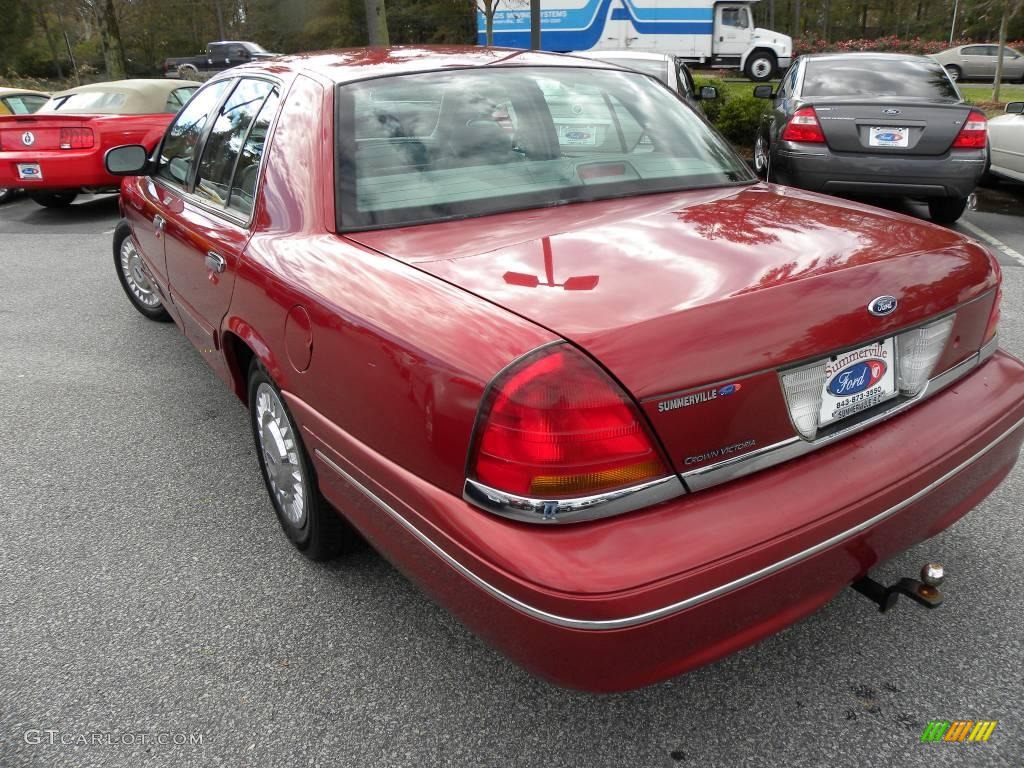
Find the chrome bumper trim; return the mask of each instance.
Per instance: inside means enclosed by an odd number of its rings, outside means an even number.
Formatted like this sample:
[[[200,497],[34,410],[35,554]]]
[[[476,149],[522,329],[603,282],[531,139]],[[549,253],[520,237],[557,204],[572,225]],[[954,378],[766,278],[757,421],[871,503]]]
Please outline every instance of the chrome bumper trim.
[[[525,603],[497,588],[461,564],[392,507],[318,449],[314,450],[315,456],[357,489],[422,543],[463,576],[498,600],[536,619],[562,627],[587,630],[611,630],[625,628],[652,621],[677,613],[733,591],[810,557],[850,538],[906,508],[984,456],[1024,424],[1021,419],[978,452],[928,485],[897,504],[853,527],[779,561],[727,583],[677,602],[643,613],[616,619],[597,620],[577,619],[553,614]]]
[[[903,412],[937,393],[974,370],[993,355],[998,347],[998,336],[994,338],[980,350],[963,361],[930,379],[922,391],[912,398],[891,400],[891,405],[884,410],[870,417],[846,427],[837,429],[812,441],[794,437],[746,454],[681,474],[688,490],[697,491],[706,489],[802,456],[869,428],[898,414]]]
[[[557,500],[548,500],[518,496],[495,489],[471,479],[466,479],[463,496],[465,500],[489,512],[513,519],[533,523],[560,524],[590,520],[620,514],[656,504],[686,494],[686,489],[675,474],[646,483],[591,496]]]

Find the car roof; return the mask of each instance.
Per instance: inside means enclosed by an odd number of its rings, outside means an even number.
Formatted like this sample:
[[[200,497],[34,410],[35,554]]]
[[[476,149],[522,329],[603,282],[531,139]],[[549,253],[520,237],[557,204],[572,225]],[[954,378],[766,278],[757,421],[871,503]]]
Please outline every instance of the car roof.
[[[602,60],[606,58],[658,61],[673,60],[674,56],[670,54],[645,51],[636,51],[625,49],[602,49],[573,53],[571,56],[590,59],[592,58]]]
[[[0,97],[7,97],[17,95],[37,95],[47,97],[51,95],[45,92],[29,89],[5,87],[0,86]]]
[[[124,103],[115,111],[106,114],[154,114],[164,112],[168,95],[181,88],[198,87],[199,83],[195,83],[174,79],[129,79],[83,85],[53,94],[53,99],[59,99],[79,93],[121,93],[127,95]]]
[[[463,46],[409,46],[405,47],[344,49],[281,56],[264,62],[248,63],[225,71],[225,77],[246,72],[282,73],[287,72],[312,72],[338,84],[373,78],[453,68],[471,68],[493,66],[585,66],[589,68],[618,69],[612,65],[596,60],[551,53],[518,49]]]
[[[890,61],[926,61],[934,63],[934,60],[927,56],[897,53],[867,52],[857,52],[803,54],[800,58],[817,60],[824,59],[833,60],[848,59],[852,60],[865,59],[874,59]]]

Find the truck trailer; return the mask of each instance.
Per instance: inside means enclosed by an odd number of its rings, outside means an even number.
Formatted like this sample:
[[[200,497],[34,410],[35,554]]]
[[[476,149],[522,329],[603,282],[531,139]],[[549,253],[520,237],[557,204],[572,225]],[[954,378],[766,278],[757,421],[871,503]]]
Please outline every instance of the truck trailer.
[[[789,66],[792,55],[792,38],[786,35],[754,26],[752,7],[757,0],[718,2],[711,0],[541,0],[541,50],[566,53],[586,50],[625,49],[673,54],[689,62],[706,66],[738,69],[755,82],[768,80]],[[530,48],[530,0],[495,0],[493,20],[493,46]],[[478,44],[486,45],[487,18],[478,3]]]

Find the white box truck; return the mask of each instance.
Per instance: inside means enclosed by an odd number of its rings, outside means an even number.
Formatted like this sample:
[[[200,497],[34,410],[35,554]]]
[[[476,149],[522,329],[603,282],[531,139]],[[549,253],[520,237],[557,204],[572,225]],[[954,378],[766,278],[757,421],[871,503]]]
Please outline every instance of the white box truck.
[[[754,81],[766,81],[789,66],[792,55],[792,40],[789,36],[754,26],[751,6],[759,0],[732,0],[725,2],[710,0],[541,0],[541,49],[558,52],[610,49],[624,49],[668,53],[698,64],[739,69]],[[530,0],[497,0],[493,21],[493,45],[506,47],[530,48]],[[478,4],[478,45],[486,44],[486,19]]]

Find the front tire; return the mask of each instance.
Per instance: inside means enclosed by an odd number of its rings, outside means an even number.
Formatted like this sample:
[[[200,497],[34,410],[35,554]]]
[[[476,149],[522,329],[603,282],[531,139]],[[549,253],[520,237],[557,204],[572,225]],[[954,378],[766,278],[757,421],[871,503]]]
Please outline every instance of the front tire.
[[[278,387],[258,359],[253,359],[249,370],[248,389],[251,424],[262,476],[279,522],[285,534],[302,553],[312,560],[319,561],[330,559],[349,547],[353,539],[353,532],[319,493],[315,474],[297,428]]]
[[[146,272],[129,226],[123,222],[115,230],[113,245],[113,256],[117,275],[122,288],[136,310],[149,319],[160,322],[166,322],[172,319],[162,304],[157,290]]]
[[[961,80],[962,76],[962,70],[958,66],[954,65],[950,65],[945,68],[950,78],[953,82],[957,82]]]
[[[746,77],[752,81],[757,82],[764,82],[770,80],[776,71],[777,61],[775,56],[772,52],[759,50],[752,53],[746,62],[744,70]]]
[[[31,194],[31,198],[38,204],[44,207],[51,208],[64,208],[70,206],[72,202],[78,197],[78,191],[59,191],[57,192],[36,192]]]
[[[939,224],[950,225],[956,222],[962,215],[967,205],[967,198],[936,198],[928,201],[929,214],[932,221]]]

